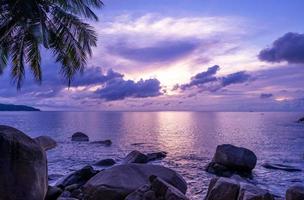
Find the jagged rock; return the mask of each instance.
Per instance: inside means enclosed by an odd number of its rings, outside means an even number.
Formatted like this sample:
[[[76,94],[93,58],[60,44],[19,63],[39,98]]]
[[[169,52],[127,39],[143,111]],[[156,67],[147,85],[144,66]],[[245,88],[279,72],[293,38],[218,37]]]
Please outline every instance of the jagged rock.
[[[36,141],[17,129],[7,126],[1,125],[0,130],[0,199],[7,200],[14,200],[18,199],[27,200],[40,200],[44,199],[47,192],[48,185],[47,166],[47,161],[45,152]]]
[[[124,158],[123,162],[124,164],[137,163],[147,163],[148,161],[148,157],[144,154],[136,150],[135,150],[131,152]]]
[[[60,180],[56,185],[57,186],[64,189],[65,188],[68,186],[76,184],[80,186],[81,186],[86,183],[89,179],[98,173],[99,172],[95,170],[90,166],[85,166],[85,167],[75,172],[74,172]]]
[[[89,141],[89,137],[85,134],[81,132],[77,132],[72,135],[72,139],[70,140],[80,142],[86,141]]]
[[[101,166],[111,166],[117,163],[115,161],[114,159],[104,159],[102,160],[101,160],[95,163],[94,165]]]
[[[57,146],[57,142],[50,137],[48,136],[40,136],[38,137],[37,137],[34,139],[42,148],[43,149],[46,151],[54,148]]]
[[[298,183],[291,186],[291,187],[287,189],[286,194],[286,200],[303,200],[304,198],[304,185],[302,184]]]
[[[291,172],[297,172],[302,171],[302,170],[293,166],[286,165],[282,164],[269,163],[266,163],[262,164],[263,167],[269,169],[273,169],[286,171]]]
[[[187,185],[183,178],[173,170],[158,165],[140,164],[124,164],[122,165],[118,165],[108,169],[102,171],[89,180],[83,187],[84,195],[87,200],[97,200],[101,199],[114,200],[122,200],[128,195],[136,190],[140,187],[144,185],[149,184],[149,177],[152,175],[159,177],[176,188],[183,193],[185,193],[187,189]]]

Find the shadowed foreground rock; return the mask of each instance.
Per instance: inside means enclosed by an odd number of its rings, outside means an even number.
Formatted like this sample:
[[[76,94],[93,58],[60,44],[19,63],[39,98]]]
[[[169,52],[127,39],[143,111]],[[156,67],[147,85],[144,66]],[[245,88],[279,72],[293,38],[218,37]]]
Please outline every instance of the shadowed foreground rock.
[[[123,165],[118,165],[100,172],[92,178],[85,184],[83,188],[84,194],[87,200],[97,200],[101,199],[112,200],[124,200],[125,197],[139,188],[149,183],[149,176],[155,175],[176,188],[183,194],[187,191],[187,185],[183,178],[178,174],[172,170],[158,165],[138,164],[125,164]]]
[[[292,185],[286,192],[286,200],[304,200],[304,185],[302,184],[297,183],[297,184]]]
[[[54,148],[57,146],[57,142],[50,137],[48,136],[40,136],[38,137],[37,137],[34,139],[42,148],[43,149],[46,151]]]
[[[126,197],[125,200],[188,200],[188,198],[181,192],[173,186],[166,182],[160,178],[155,176],[151,176],[150,179],[150,185],[145,185],[141,187]]]
[[[210,182],[207,194],[205,200],[274,200],[274,196],[267,191],[251,184],[245,182],[241,182],[237,180],[230,178],[226,178],[223,177],[219,178],[213,178]]]
[[[236,173],[242,176],[250,176],[252,171],[256,165],[257,159],[256,155],[250,150],[245,148],[239,147],[234,146],[229,144],[225,144],[217,146],[212,162],[208,164],[207,168],[206,169],[208,172],[216,174],[220,176],[224,176],[229,177]]]
[[[0,126],[0,199],[7,200],[43,200],[46,194],[48,185],[47,164],[46,156],[44,151],[37,142],[26,135],[22,132],[14,128],[7,126]]]

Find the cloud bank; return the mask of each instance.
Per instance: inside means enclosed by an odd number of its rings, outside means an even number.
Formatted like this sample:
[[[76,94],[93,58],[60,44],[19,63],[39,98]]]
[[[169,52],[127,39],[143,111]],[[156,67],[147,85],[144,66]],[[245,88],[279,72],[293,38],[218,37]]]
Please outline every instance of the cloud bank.
[[[272,46],[261,51],[258,56],[260,60],[268,62],[279,62],[286,61],[289,63],[304,63],[304,34],[294,33],[290,32],[279,38],[273,42]]]

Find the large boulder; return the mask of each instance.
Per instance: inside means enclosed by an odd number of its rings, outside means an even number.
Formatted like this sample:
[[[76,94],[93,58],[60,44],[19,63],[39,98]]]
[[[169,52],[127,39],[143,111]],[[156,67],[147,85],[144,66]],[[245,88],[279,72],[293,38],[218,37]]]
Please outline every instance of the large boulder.
[[[11,200],[43,200],[47,192],[48,185],[47,166],[47,161],[45,152],[36,141],[26,135],[22,132],[12,127],[0,125],[0,199]]]
[[[50,137],[48,136],[40,136],[38,137],[37,137],[34,139],[42,148],[43,149],[46,151],[54,148],[57,146],[57,142]]]
[[[46,196],[44,200],[57,200],[57,198],[61,195],[63,191],[59,188],[58,187],[48,186],[48,188]]]
[[[225,178],[221,177],[223,178],[215,178],[211,180],[208,190],[207,195],[205,199],[208,200],[237,200],[239,192],[240,186],[238,182],[236,180],[232,179]]]
[[[162,179],[176,188],[184,194],[187,189],[187,185],[184,179],[178,174],[174,171],[165,167],[157,165],[141,164],[124,164],[122,165],[118,165],[100,172],[92,178],[83,186],[83,190],[87,200],[97,200],[101,199],[114,200],[122,200],[128,195],[144,185],[149,184],[149,177],[154,175]]]
[[[274,197],[268,190],[262,189],[254,185],[245,183],[240,183],[240,189],[239,193],[238,200],[272,200],[276,199]]]
[[[77,132],[72,135],[72,139],[70,140],[80,142],[85,142],[89,141],[89,137],[85,134],[81,132]]]
[[[304,198],[304,185],[302,184],[298,183],[291,186],[291,187],[287,189],[286,194],[286,200],[303,200]]]
[[[217,146],[212,162],[207,166],[207,171],[211,173],[214,173],[221,176],[230,176],[234,174],[235,173],[237,173],[244,176],[249,175],[250,175],[256,164],[257,160],[257,158],[255,154],[250,150],[242,147],[238,147],[228,144],[225,144]]]
[[[78,186],[79,187],[86,183],[88,180],[98,173],[99,172],[95,170],[90,166],[86,166],[81,169],[70,174],[58,181],[59,182],[55,185],[60,188],[64,189],[69,186],[77,184]]]
[[[262,189],[256,186],[246,182],[243,180],[232,178],[226,178],[223,177],[219,178],[213,178],[210,182],[207,194],[205,200],[274,200],[274,196],[267,190]]]
[[[144,154],[136,150],[135,150],[131,152],[124,158],[123,163],[123,164],[138,163],[147,163],[148,161],[148,157]]]

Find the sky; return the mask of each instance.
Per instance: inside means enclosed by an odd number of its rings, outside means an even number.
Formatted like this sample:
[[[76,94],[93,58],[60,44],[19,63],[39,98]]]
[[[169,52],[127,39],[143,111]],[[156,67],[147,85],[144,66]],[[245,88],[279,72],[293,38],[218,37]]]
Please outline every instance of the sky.
[[[93,56],[89,60],[84,73],[76,75],[69,89],[59,73],[60,64],[56,63],[51,53],[46,50],[42,49],[42,55],[43,80],[41,86],[35,82],[28,71],[21,91],[17,91],[9,76],[9,67],[0,78],[0,103],[26,104],[45,110],[74,110],[87,111],[110,110],[145,111],[169,110],[216,111],[304,111],[304,31],[304,14],[303,10],[304,4],[303,0],[232,0],[228,1],[217,0],[104,0],[105,7],[97,11],[99,22],[89,21],[94,27],[98,35],[98,45],[93,50]]]

